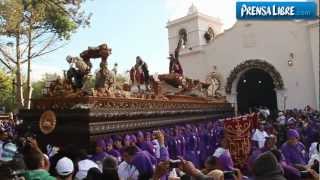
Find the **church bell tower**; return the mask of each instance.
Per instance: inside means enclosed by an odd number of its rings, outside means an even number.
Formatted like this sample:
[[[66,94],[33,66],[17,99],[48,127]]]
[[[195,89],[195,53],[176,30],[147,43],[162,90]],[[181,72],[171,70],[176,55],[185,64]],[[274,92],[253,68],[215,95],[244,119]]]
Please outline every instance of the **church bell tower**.
[[[185,54],[189,51],[199,51],[201,48],[201,46],[204,46],[213,41],[215,36],[223,31],[222,25],[220,19],[216,18],[200,13],[197,8],[194,4],[192,4],[186,16],[170,21],[167,24],[169,44],[169,49],[170,53],[174,52],[180,37],[181,33],[186,32],[187,38],[187,42],[185,42],[185,46],[181,53],[181,54]]]
[[[186,16],[170,21],[169,20],[166,26],[168,30],[169,52],[171,55],[174,51],[177,46],[179,39],[181,35],[186,36],[185,41],[180,52],[179,58],[183,68],[186,76],[191,78],[200,79],[206,75],[194,74],[194,68],[198,68],[203,69],[205,65],[200,63],[203,58],[202,54],[203,48],[209,44],[214,42],[215,36],[223,32],[222,24],[219,18],[215,18],[204,14],[199,12],[196,6],[192,4]]]

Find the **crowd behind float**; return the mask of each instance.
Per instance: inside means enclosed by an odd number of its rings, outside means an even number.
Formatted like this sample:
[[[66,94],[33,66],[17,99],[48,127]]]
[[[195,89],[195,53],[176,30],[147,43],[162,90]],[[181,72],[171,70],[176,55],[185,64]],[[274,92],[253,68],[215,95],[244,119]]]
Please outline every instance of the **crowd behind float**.
[[[124,180],[145,179],[168,179],[172,180],[185,179],[210,179],[214,180],[229,179],[235,179],[278,180],[319,179],[320,143],[320,117],[318,112],[308,106],[303,110],[294,109],[279,113],[276,117],[272,118],[266,108],[256,114],[258,118],[254,128],[250,129],[250,137],[251,143],[249,155],[244,164],[238,167],[231,154],[233,150],[228,148],[232,142],[226,136],[223,120],[214,120],[197,123],[173,126],[151,131],[139,131],[128,134],[112,135],[96,140],[93,152],[86,149],[79,149],[73,146],[57,147],[48,144],[46,149],[40,149],[37,143],[36,136],[30,133],[24,134],[19,133],[19,121],[15,120],[10,115],[8,119],[1,119],[0,140],[0,180],[19,179],[35,180],[66,179],[81,179],[94,180],[105,179],[109,180],[118,179]]]

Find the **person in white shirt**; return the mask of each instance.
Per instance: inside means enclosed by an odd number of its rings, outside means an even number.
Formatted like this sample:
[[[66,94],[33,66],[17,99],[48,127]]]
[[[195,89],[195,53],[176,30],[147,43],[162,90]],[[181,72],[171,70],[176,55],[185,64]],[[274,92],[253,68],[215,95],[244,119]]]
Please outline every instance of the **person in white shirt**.
[[[280,111],[278,115],[277,122],[281,125],[285,125],[286,121],[286,118],[283,112]]]
[[[252,141],[253,141],[258,145],[256,146],[260,149],[263,148],[266,140],[266,137],[268,137],[268,135],[266,131],[264,129],[264,122],[260,122],[259,124],[259,128],[255,130],[255,131],[252,137]]]
[[[118,173],[120,180],[138,180],[139,173],[135,166],[130,164],[125,161],[123,161],[119,164],[118,169]]]

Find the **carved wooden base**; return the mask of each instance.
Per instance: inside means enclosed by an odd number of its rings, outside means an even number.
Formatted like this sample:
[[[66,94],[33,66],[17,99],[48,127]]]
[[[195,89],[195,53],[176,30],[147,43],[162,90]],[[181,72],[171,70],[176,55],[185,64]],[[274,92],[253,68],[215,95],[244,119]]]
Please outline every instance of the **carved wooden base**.
[[[154,129],[165,126],[211,120],[222,118],[233,115],[233,111],[230,105],[224,101],[218,102],[208,101],[200,98],[196,98],[180,96],[168,96],[169,101],[157,100],[132,99],[116,98],[89,97],[77,98],[45,98],[33,101],[33,105],[31,110],[21,110],[18,116],[24,120],[24,127],[36,133],[41,145],[50,143],[51,144],[63,146],[67,144],[74,144],[80,147],[88,147],[90,143],[99,137],[105,136],[109,134],[120,133],[125,133],[131,131],[150,129]],[[47,119],[41,119],[43,113],[52,114],[47,111],[54,112],[54,117],[43,116]],[[51,130],[46,127],[41,127],[41,124],[50,125],[54,125],[54,127],[50,126]],[[52,118],[56,122],[49,122]],[[44,128],[47,132],[42,132]]]

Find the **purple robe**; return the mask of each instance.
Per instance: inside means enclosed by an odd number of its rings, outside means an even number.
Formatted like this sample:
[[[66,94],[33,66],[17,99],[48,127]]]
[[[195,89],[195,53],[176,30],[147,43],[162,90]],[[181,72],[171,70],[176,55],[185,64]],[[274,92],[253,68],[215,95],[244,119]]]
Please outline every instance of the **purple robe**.
[[[302,135],[301,140],[306,147],[310,147],[311,143],[315,141],[317,139],[318,129],[315,123],[311,122],[310,121],[306,127],[304,127],[302,126],[300,131],[301,137]]]
[[[167,146],[168,144],[169,154],[171,159],[177,159],[178,156],[181,155],[180,146],[179,148],[178,142],[176,137],[169,136],[168,139]]]
[[[232,171],[234,168],[234,164],[230,153],[228,152],[230,151],[224,151],[218,158],[218,162],[222,168],[223,171]]]
[[[298,169],[295,168],[289,165],[284,161],[281,161],[280,164],[284,172],[284,176],[289,180],[299,180],[301,179],[301,175]]]
[[[108,154],[114,157],[118,160],[122,159],[121,158],[121,155],[119,151],[115,149],[113,149],[109,151],[106,151]]]
[[[138,152],[137,152],[133,159],[132,163],[136,168],[139,172],[139,176],[143,176],[148,178],[150,179],[152,177],[153,173],[153,164],[151,159],[147,151],[140,151]]]
[[[92,156],[91,160],[95,162],[100,162],[98,161],[102,162],[105,158],[109,156],[106,152],[99,152],[101,153],[96,153]]]
[[[179,133],[178,138],[180,145],[180,151],[182,157],[183,155],[183,158],[186,154],[186,140],[184,136],[180,134]]]
[[[285,158],[286,162],[290,165],[299,164],[306,165],[307,163],[308,157],[307,153],[305,149],[305,146],[300,142],[294,145],[289,144],[286,142],[281,146],[281,150]]]
[[[199,135],[200,140],[199,141],[199,148],[200,154],[199,158],[201,167],[203,167],[205,161],[209,155],[209,131],[207,131],[207,130],[203,128],[200,132]]]
[[[186,154],[185,159],[192,162],[196,167],[200,167],[200,165],[198,153],[198,139],[195,133],[189,133],[186,138]]]
[[[154,153],[154,148],[152,142],[144,141],[145,142],[141,142],[139,143],[138,141],[137,146],[142,150],[148,151],[151,155],[154,155],[155,151]]]

